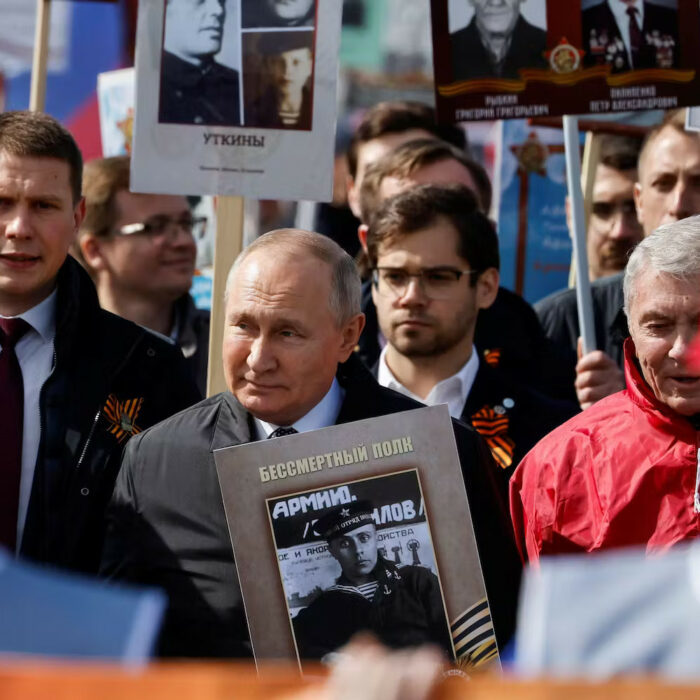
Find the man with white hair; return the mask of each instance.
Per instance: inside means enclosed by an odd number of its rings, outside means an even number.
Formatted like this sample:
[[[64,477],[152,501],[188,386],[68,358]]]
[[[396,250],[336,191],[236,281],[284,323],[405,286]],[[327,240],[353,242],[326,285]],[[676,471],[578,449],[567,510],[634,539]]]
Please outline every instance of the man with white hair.
[[[257,238],[238,258],[227,280],[223,357],[227,389],[143,433],[124,457],[112,500],[101,573],[111,577],[164,588],[170,599],[160,643],[159,653],[170,656],[223,657],[250,655],[246,620],[212,450],[417,408],[420,404],[379,386],[353,353],[365,319],[360,310],[360,280],[353,260],[336,244],[320,234],[297,230],[278,230]],[[455,421],[453,425],[497,639],[503,645],[512,631],[520,566],[504,501],[499,495],[488,450],[473,430]]]
[[[700,497],[697,478],[699,472],[697,438],[700,425],[700,373],[686,363],[688,346],[697,333],[700,316],[700,215],[661,226],[636,247],[629,260],[624,277],[624,307],[631,337],[625,341],[625,372],[627,388],[604,399],[550,433],[523,460],[511,480],[511,512],[521,552],[535,562],[540,555],[573,552],[586,552],[628,545],[646,545],[648,550],[658,551],[697,536],[700,525]]]

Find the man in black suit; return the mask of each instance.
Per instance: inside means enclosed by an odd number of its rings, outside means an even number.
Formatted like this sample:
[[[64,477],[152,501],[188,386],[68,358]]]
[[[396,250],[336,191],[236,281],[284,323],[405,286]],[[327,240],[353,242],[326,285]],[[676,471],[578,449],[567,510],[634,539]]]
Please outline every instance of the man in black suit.
[[[678,28],[677,10],[641,0],[605,0],[584,10],[582,14],[582,34],[585,53],[583,60],[586,66],[609,64],[613,73],[650,68],[677,68],[679,59]]]
[[[167,0],[165,12],[165,27],[162,58],[159,112],[159,122],[168,123],[231,126],[240,125],[239,72],[213,60],[221,49],[226,8],[226,0]]]
[[[378,383],[429,405],[447,403],[451,415],[473,425],[489,445],[506,494],[509,478],[520,460],[543,437],[578,411],[576,405],[550,399],[510,379],[479,356],[473,341],[478,315],[494,303],[499,290],[499,262],[498,241],[494,226],[480,210],[473,194],[461,185],[423,185],[405,190],[386,200],[367,229],[367,250],[372,269],[372,294],[379,325],[387,341],[376,366]]]
[[[237,259],[227,281],[226,324],[223,349],[225,376],[229,390],[210,398],[137,437],[126,451],[112,501],[102,571],[110,577],[163,587],[171,599],[160,643],[160,654],[172,656],[226,657],[250,655],[244,610],[213,455],[214,449],[415,408],[419,404],[380,387],[352,354],[365,321],[360,309],[360,280],[352,259],[327,237],[305,231],[284,230],[267,233],[248,247]],[[453,424],[497,639],[502,646],[513,631],[520,563],[515,552],[511,529],[488,451],[475,432],[457,422]]]
[[[491,77],[517,80],[519,68],[548,68],[544,53],[546,49],[546,32],[525,20],[520,13],[520,6],[523,0],[469,0],[474,8],[474,16],[467,26],[451,35],[453,80],[466,80]]]

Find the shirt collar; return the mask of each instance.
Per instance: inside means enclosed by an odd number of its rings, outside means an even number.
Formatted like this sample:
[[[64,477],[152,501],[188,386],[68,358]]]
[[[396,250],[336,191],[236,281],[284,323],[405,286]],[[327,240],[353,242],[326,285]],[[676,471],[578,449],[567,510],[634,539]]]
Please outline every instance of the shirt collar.
[[[345,393],[335,377],[331,386],[321,401],[312,408],[308,413],[288,427],[293,427],[300,433],[306,432],[334,425],[339,414],[344,399]],[[255,417],[254,420],[257,439],[265,439],[276,429],[281,426],[263,421]]]
[[[382,350],[379,360],[377,378],[379,384],[405,395],[423,404],[434,405],[442,401],[437,400],[447,393],[460,396],[458,401],[449,401],[450,414],[454,417],[459,417],[473,385],[479,366],[478,352],[473,345],[470,358],[457,373],[437,383],[424,399],[416,395],[400,383],[392,373],[386,362],[387,346]]]
[[[32,308],[17,316],[27,322],[42,338],[45,342],[52,341],[55,336],[57,290],[55,290],[44,300]],[[0,315],[0,317],[9,318],[1,315]]]
[[[628,5],[622,0],[608,0],[608,4],[615,17],[617,22],[621,26],[621,22],[629,23],[629,16],[627,13]],[[644,2],[640,0],[637,0],[632,6],[636,8],[637,11],[636,16],[640,29],[643,25],[644,17]]]

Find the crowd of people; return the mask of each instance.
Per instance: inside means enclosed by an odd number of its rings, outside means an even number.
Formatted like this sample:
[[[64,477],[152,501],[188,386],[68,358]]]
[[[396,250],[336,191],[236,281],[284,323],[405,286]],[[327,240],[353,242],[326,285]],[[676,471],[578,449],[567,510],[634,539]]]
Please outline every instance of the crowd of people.
[[[700,423],[700,371],[686,360],[700,317],[700,137],[684,130],[684,112],[672,112],[640,142],[612,136],[603,143],[590,205],[588,249],[598,350],[581,355],[574,292],[562,291],[532,306],[500,285],[498,233],[488,214],[493,193],[487,172],[467,152],[464,130],[437,125],[429,106],[394,101],[369,108],[348,147],[348,201],[358,220],[359,254],[356,261],[327,235],[286,228],[263,234],[241,253],[227,277],[223,358],[227,391],[204,399],[210,318],[189,297],[201,220],[191,213],[186,197],[130,193],[128,157],[83,162],[73,138],[54,118],[36,112],[0,113],[0,544],[23,558],[96,577],[160,587],[170,600],[157,651],[162,657],[250,657],[252,650],[212,451],[222,448],[439,403],[449,408],[496,638],[503,649],[514,635],[521,569],[541,556],[638,545],[657,552],[695,537],[700,527],[697,434]],[[377,619],[401,619],[408,580],[434,591],[434,576],[416,566],[402,572],[377,555],[371,509],[358,506],[318,524],[342,570],[337,586],[297,616],[308,655],[324,656],[308,630],[308,620],[320,615],[330,627],[348,610],[343,595],[359,595],[349,623],[352,632],[370,629],[390,644],[399,642],[376,626]],[[410,644],[443,640],[448,629],[426,613],[424,624],[412,618]],[[372,555],[362,554],[368,540],[374,542]]]

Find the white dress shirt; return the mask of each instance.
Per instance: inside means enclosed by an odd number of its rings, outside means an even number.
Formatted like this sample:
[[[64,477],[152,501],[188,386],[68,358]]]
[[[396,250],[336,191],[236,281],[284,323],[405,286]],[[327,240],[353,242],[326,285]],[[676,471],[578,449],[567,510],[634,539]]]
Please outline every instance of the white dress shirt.
[[[465,404],[474,382],[479,366],[478,352],[473,345],[470,358],[457,373],[437,383],[424,399],[416,395],[400,383],[392,373],[386,362],[386,347],[382,350],[379,360],[377,381],[381,385],[401,393],[417,401],[430,406],[447,403],[450,415],[454,418],[460,418]]]
[[[332,384],[324,398],[306,414],[291,426],[283,427],[292,427],[300,433],[323,428],[334,425],[339,414],[346,394],[335,377]],[[256,436],[258,440],[266,439],[279,426],[254,418]]]
[[[630,45],[630,38],[629,25],[630,17],[627,12],[629,5],[621,0],[608,0],[608,4],[614,16],[627,52],[629,64],[632,67],[632,57]],[[632,6],[638,11],[634,14],[641,32],[643,27],[644,17],[644,2],[641,0],[637,0]]]
[[[16,343],[15,350],[22,373],[24,389],[24,404],[21,473],[17,533],[17,552],[19,549],[26,519],[41,435],[40,407],[39,403],[41,390],[53,367],[54,357],[56,290],[52,294],[38,305],[18,316],[28,323],[31,327]]]

